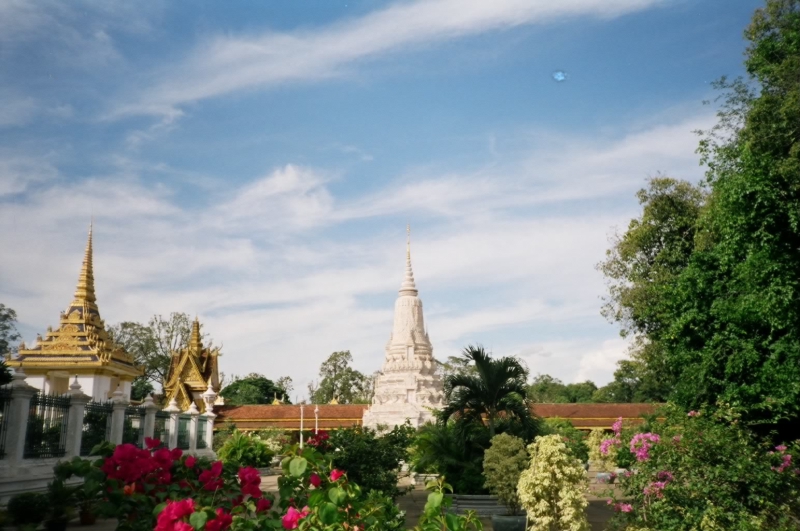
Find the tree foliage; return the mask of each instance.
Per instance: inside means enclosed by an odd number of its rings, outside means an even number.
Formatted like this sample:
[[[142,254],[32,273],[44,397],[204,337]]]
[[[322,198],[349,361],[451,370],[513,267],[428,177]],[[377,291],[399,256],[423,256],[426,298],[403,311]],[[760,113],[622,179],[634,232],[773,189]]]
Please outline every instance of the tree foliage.
[[[144,375],[133,381],[132,398],[139,400],[145,396],[140,393],[149,393],[165,385],[173,354],[187,346],[191,333],[191,318],[187,313],[173,312],[166,318],[160,315],[154,315],[146,325],[135,322],[123,322],[109,327],[108,331],[112,339],[134,357],[134,362],[144,368]],[[210,347],[212,341],[204,336],[204,344]]]
[[[371,399],[371,379],[351,367],[353,359],[350,351],[338,351],[331,354],[320,366],[318,383],[309,383],[309,395],[313,403],[327,403],[335,398],[340,403],[368,403]]]
[[[543,374],[538,374],[527,388],[527,396],[533,403],[583,403],[592,402],[593,395],[598,389],[594,383],[588,380],[584,382],[569,384],[565,384],[560,380],[549,375]]]
[[[444,379],[445,399],[446,403],[442,411],[442,419],[446,420],[456,414],[461,418],[478,420],[482,422],[484,417],[488,426],[490,438],[495,435],[496,427],[501,416],[513,417],[523,425],[530,425],[534,423],[530,409],[530,404],[526,396],[526,383],[528,372],[518,359],[511,357],[505,357],[494,359],[479,345],[475,346],[470,345],[463,350],[463,357],[475,367],[475,373],[453,374]]]
[[[517,493],[517,486],[521,472],[527,468],[529,460],[524,441],[517,437],[503,433],[491,438],[491,445],[486,451],[484,456],[483,467],[487,487],[508,509],[510,514],[517,515],[520,509],[520,503]]]
[[[290,403],[289,397],[285,394],[284,390],[264,375],[257,373],[251,373],[242,378],[238,378],[234,377],[234,380],[220,391],[221,396],[225,399],[225,404],[230,405],[270,404],[277,398],[283,402]]]
[[[717,126],[704,134],[699,151],[708,166],[707,176],[711,189],[708,205],[698,222],[697,244],[687,264],[656,309],[664,325],[652,337],[662,347],[664,372],[675,385],[675,400],[688,409],[724,401],[743,412],[742,420],[765,433],[776,428],[784,435],[800,433],[800,285],[800,117],[800,0],[768,0],[764,8],[757,10],[744,35],[749,41],[745,65],[751,80],[719,83],[726,91]]]
[[[16,350],[14,343],[20,340],[20,335],[16,328],[17,315],[14,310],[0,303],[0,358],[5,358],[6,355],[11,354]]]

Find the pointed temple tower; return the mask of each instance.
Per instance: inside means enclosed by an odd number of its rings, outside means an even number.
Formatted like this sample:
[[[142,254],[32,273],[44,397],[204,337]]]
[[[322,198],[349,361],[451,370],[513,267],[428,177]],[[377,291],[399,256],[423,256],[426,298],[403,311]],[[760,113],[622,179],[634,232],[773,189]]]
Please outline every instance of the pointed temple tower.
[[[61,312],[58,329],[48,328],[45,337],[37,336],[37,345],[27,349],[24,343],[19,344],[18,356],[8,362],[9,367],[22,368],[28,376],[26,382],[46,393],[66,393],[69,389],[70,379],[76,376],[84,391],[98,401],[107,401],[119,386],[125,396],[130,396],[132,380],[143,373],[134,363],[133,357],[112,341],[107,332],[96,302],[93,271],[92,231],[90,227],[84,258],[73,300],[65,312]]]
[[[435,374],[436,364],[432,354],[432,347],[424,325],[422,302],[418,296],[411,265],[410,246],[410,230],[408,237],[407,245],[405,278],[401,285],[395,307],[394,323],[391,335],[386,347],[385,361],[380,375],[375,382],[375,393],[372,405],[364,414],[363,425],[373,427],[380,425],[395,426],[403,423],[408,419],[415,428],[434,418],[430,410],[443,407],[443,389],[441,379]]]
[[[205,403],[202,398],[202,394],[209,388],[218,393],[219,389],[218,360],[219,350],[204,348],[202,344],[199,322],[197,318],[193,322],[190,338],[186,348],[173,353],[164,390],[166,404],[174,398],[183,412],[190,407],[191,402],[194,402],[201,413],[205,412]]]

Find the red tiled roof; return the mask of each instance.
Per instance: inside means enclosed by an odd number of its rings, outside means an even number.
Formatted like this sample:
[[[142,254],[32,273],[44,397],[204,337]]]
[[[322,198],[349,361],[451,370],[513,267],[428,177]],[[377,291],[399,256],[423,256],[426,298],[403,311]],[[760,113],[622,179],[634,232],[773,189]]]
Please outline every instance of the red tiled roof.
[[[535,404],[532,408],[533,413],[542,418],[560,418],[571,421],[574,426],[581,429],[598,428],[610,428],[612,423],[620,417],[629,422],[641,422],[641,414],[652,414],[660,404]],[[246,405],[244,406],[223,406],[215,410],[218,416],[216,420],[218,426],[227,421],[232,422],[241,430],[256,430],[270,428],[276,428],[286,430],[298,430],[300,426],[300,405]],[[365,404],[305,405],[303,425],[304,429],[313,429],[315,424],[314,408],[319,407],[318,428],[328,430],[361,425],[363,413],[369,406]]]
[[[218,416],[215,423],[232,422],[241,430],[256,430],[270,428],[277,428],[287,430],[300,430],[300,405],[272,405],[264,404],[262,405],[224,406],[214,410]],[[318,428],[327,430],[353,426],[362,424],[363,413],[369,406],[365,404],[342,404],[336,405],[323,404],[319,405],[305,405],[303,413],[303,429],[313,429],[315,425],[314,407],[319,407],[318,420]]]

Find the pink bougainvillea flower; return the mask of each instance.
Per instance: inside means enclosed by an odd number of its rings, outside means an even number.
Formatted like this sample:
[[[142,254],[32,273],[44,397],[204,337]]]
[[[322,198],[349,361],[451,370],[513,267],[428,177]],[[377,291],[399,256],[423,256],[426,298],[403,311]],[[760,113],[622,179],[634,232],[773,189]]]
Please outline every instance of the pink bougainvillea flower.
[[[205,531],[224,531],[229,528],[232,523],[232,516],[221,508],[216,509],[216,516],[214,519],[207,522],[205,527]]]
[[[775,447],[775,450],[782,453],[786,451],[787,450],[787,446],[783,445],[779,445]]]
[[[315,473],[312,473],[309,478],[309,480],[310,484],[316,488],[319,488],[321,485],[321,479],[319,475]]]
[[[193,456],[188,456],[184,462],[185,466],[189,468],[193,468],[198,460]]]
[[[612,438],[604,439],[601,443],[599,448],[600,452],[604,455],[608,455],[612,447],[622,443],[619,439]]]
[[[240,482],[240,486],[242,494],[249,495],[254,498],[259,498],[262,494],[260,487],[261,480],[260,475],[257,469],[250,467],[244,467],[239,470],[238,475]]]
[[[649,459],[649,451],[652,447],[654,443],[658,443],[661,437],[657,434],[647,432],[649,433],[638,433],[630,440],[630,451],[635,454],[637,461],[645,461]]]
[[[170,457],[171,457],[173,461],[175,461],[179,460],[182,456],[183,451],[179,448],[175,448],[170,451]]]
[[[663,490],[666,486],[666,482],[662,481],[653,482],[649,485],[643,489],[643,493],[647,496],[654,496],[658,498],[663,498]]]
[[[618,438],[621,434],[623,421],[622,417],[619,417],[612,425],[612,430]]]
[[[699,415],[699,412],[694,410],[690,411],[688,413],[689,418],[690,417],[694,417]]]
[[[151,438],[149,437],[145,437],[145,444],[147,449],[150,450],[154,449],[160,446],[162,442],[158,439]]]
[[[306,505],[302,511],[298,511],[295,507],[289,507],[287,513],[283,516],[282,521],[283,528],[288,530],[292,530],[297,528],[300,520],[304,518],[308,515],[310,511]]]
[[[217,461],[212,464],[210,469],[202,471],[199,476],[198,480],[202,483],[205,490],[214,491],[222,488],[224,481],[220,477],[223,467],[222,461]]]
[[[177,501],[168,501],[166,506],[157,517],[157,524],[154,531],[188,531],[192,529],[191,525],[182,520],[194,512],[194,501],[191,499]],[[185,526],[190,526],[187,530]]]
[[[617,503],[614,507],[616,511],[627,513],[633,512],[633,508],[631,504],[623,503]]]
[[[272,506],[272,501],[267,498],[262,498],[257,501],[256,507],[256,512],[259,513],[269,510]]]
[[[338,481],[345,473],[344,472],[337,469],[333,469],[330,474],[330,479],[333,483],[334,482]]]

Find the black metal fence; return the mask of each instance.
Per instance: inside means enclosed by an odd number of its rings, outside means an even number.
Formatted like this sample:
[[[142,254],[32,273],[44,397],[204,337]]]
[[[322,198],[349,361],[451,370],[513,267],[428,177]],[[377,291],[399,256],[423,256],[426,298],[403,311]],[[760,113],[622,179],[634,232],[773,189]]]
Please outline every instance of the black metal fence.
[[[8,429],[9,417],[8,419],[11,402],[11,389],[4,389],[0,388],[0,459],[5,457],[5,449]]]
[[[154,432],[153,438],[159,440],[165,445],[169,444],[169,427],[170,413],[162,410],[158,410],[155,415]]]
[[[125,410],[123,434],[122,442],[133,444],[143,448],[144,442],[144,424],[145,408],[141,406],[128,406]]]
[[[90,402],[86,405],[83,422],[83,431],[81,441],[80,456],[88,456],[96,445],[111,438],[111,428],[113,408],[113,403],[109,401],[107,402]]]
[[[207,418],[202,415],[198,417],[197,427],[196,442],[196,449],[203,449],[207,448],[206,434],[207,428]]]
[[[23,454],[23,458],[38,458],[63,457],[66,452],[66,442],[70,401],[69,396],[50,395],[36,393],[31,400]]]
[[[179,415],[178,421],[178,425],[177,448],[184,450],[189,449],[190,445],[189,438],[190,440],[189,428],[189,424],[192,418],[188,415],[183,415]]]

